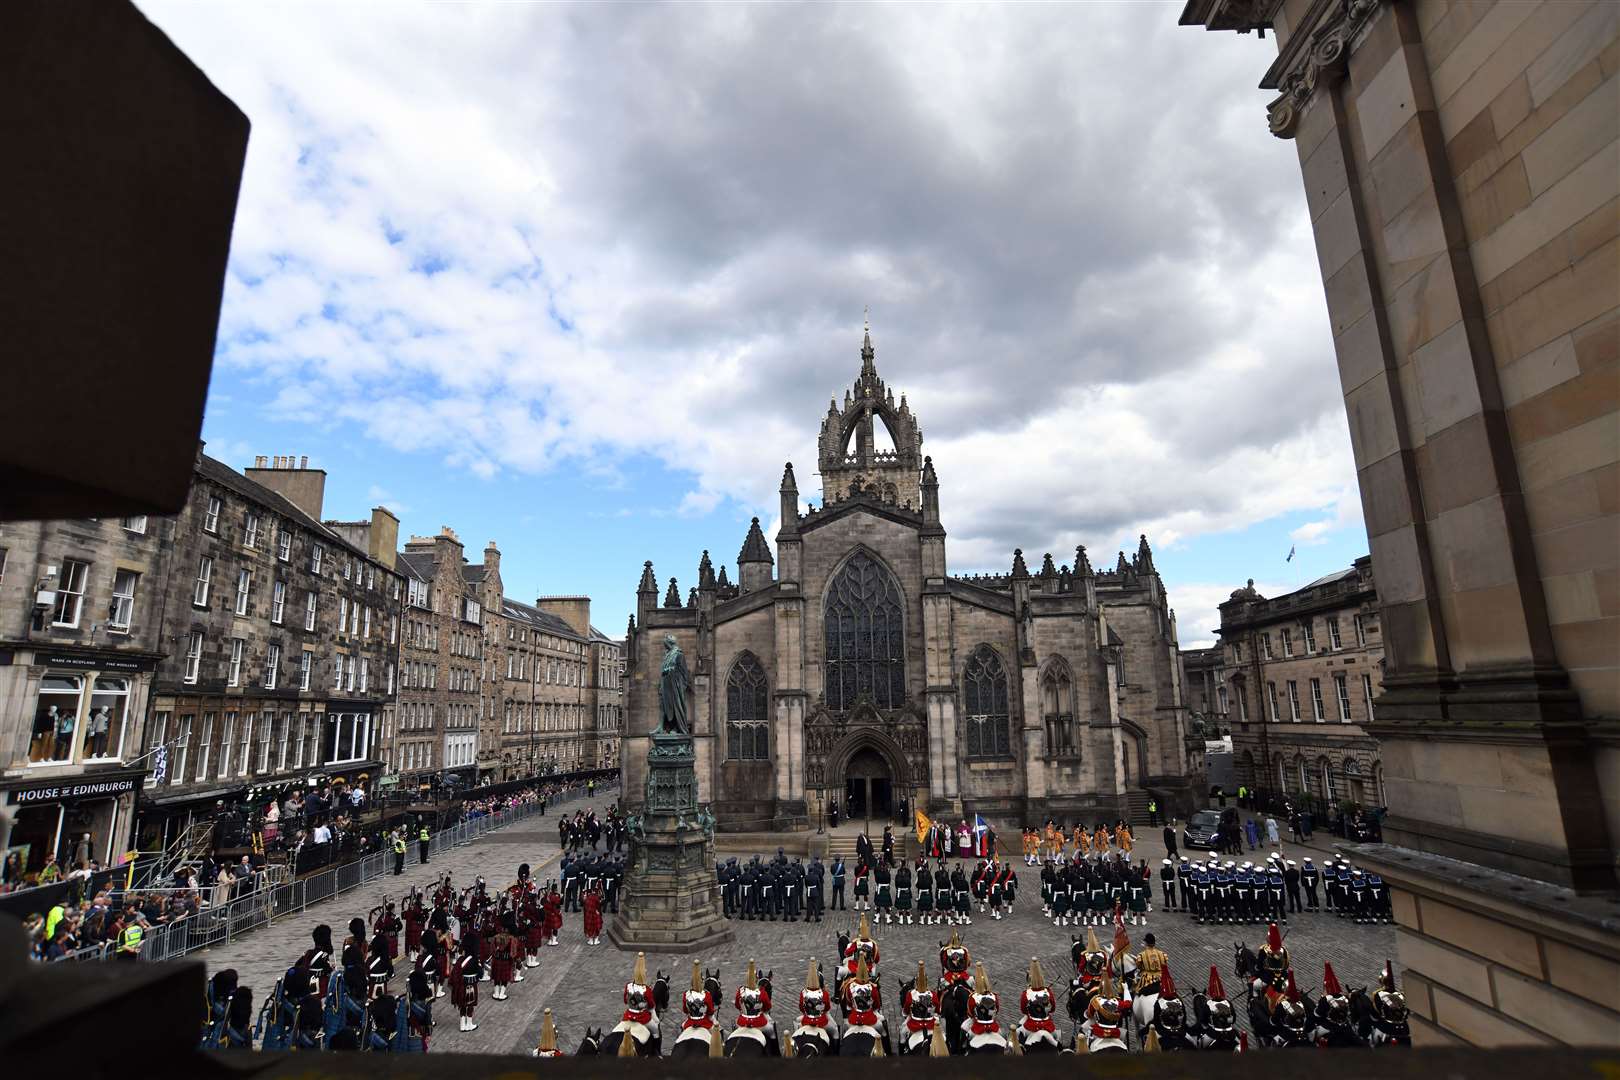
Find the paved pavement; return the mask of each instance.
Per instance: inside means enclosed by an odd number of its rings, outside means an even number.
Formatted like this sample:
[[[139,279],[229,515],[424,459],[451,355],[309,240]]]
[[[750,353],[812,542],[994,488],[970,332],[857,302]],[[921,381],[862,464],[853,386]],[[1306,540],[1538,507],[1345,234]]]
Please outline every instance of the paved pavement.
[[[564,1047],[571,1052],[586,1026],[612,1027],[622,1010],[621,991],[635,958],[608,945],[585,947],[579,914],[569,914],[558,947],[544,949],[540,967],[525,971],[525,982],[513,985],[508,1001],[494,1003],[486,994],[477,1011],[478,1031],[459,1033],[447,998],[439,1002],[433,1052],[525,1052],[537,1042],[542,1008],[553,1008]],[[426,868],[410,866],[404,879],[391,877],[203,955],[211,970],[230,965],[261,996],[307,944],[309,931],[317,922],[328,922],[341,939],[343,924],[377,904],[385,890],[396,896],[409,884],[428,885],[446,868],[461,882],[481,873],[492,887],[509,884],[519,863],[527,861],[542,880],[553,869],[558,853],[553,816],[516,823],[436,859]],[[854,931],[858,917],[841,910],[820,923],[734,922],[735,942],[699,956],[650,954],[649,970],[670,973],[675,994],[685,987],[693,959],[722,969],[727,1027],[732,1017],[729,998],[751,958],[776,977],[778,1023],[790,1018],[810,957],[818,957],[825,972],[835,961],[837,933]],[[1031,956],[1039,956],[1048,979],[1055,983],[1071,976],[1070,934],[1084,935],[1084,929],[1054,927],[1040,914],[1038,871],[1021,875],[1021,899],[1013,916],[1000,922],[978,914],[961,935],[1002,996],[1004,1020],[1012,1020]],[[1327,914],[1294,916],[1287,939],[1302,989],[1316,991],[1326,959],[1347,987],[1371,983],[1395,946],[1392,926],[1360,926]],[[1228,994],[1237,999],[1242,987],[1233,970],[1233,942],[1260,945],[1264,927],[1196,925],[1188,915],[1162,912],[1156,906],[1145,927],[1128,928],[1135,946],[1150,931],[1169,955],[1179,988],[1186,997],[1206,986],[1210,965],[1218,965]],[[881,979],[891,1013],[897,1007],[898,983],[914,974],[919,958],[937,978],[939,943],[950,935],[950,926],[882,925],[873,928],[882,956]],[[1157,866],[1164,853],[1156,829],[1135,850]],[[600,814],[615,796],[610,789],[593,800]],[[1284,843],[1285,857],[1301,858],[1308,850]]]

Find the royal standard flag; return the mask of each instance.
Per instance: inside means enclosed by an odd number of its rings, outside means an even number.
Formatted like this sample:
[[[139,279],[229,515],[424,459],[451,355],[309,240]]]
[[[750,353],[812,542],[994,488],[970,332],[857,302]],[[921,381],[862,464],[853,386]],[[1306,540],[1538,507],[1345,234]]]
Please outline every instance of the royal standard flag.
[[[916,835],[919,844],[924,844],[928,832],[932,825],[931,819],[919,809],[914,810]]]

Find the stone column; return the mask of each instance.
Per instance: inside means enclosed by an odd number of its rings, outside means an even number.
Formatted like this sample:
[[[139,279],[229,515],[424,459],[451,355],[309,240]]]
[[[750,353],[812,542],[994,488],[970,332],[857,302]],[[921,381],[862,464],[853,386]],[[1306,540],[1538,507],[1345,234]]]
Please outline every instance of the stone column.
[[[1388,665],[1372,733],[1380,738],[1390,809],[1384,834],[1392,842],[1579,887],[1612,887],[1615,869],[1585,717],[1556,651],[1491,338],[1434,96],[1416,10],[1406,3],[1312,4],[1287,35],[1265,85],[1282,90],[1270,113],[1272,131],[1297,143],[1327,299],[1379,591]]]

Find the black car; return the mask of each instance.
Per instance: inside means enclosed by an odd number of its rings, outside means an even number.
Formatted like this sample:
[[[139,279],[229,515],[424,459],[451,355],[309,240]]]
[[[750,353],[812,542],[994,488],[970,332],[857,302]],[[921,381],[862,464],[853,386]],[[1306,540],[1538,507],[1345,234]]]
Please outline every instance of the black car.
[[[1203,810],[1194,813],[1188,821],[1183,830],[1182,843],[1184,848],[1191,849],[1198,848],[1212,850],[1216,847],[1217,837],[1221,816],[1219,812],[1214,810]]]

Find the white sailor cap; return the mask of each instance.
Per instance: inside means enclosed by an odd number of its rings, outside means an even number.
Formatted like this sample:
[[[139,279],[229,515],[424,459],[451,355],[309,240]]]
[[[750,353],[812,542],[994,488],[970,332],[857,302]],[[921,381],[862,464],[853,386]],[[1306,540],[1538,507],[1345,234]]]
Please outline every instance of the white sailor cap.
[[[1294,860],[1286,860],[1286,867],[1293,867],[1297,865]]]

